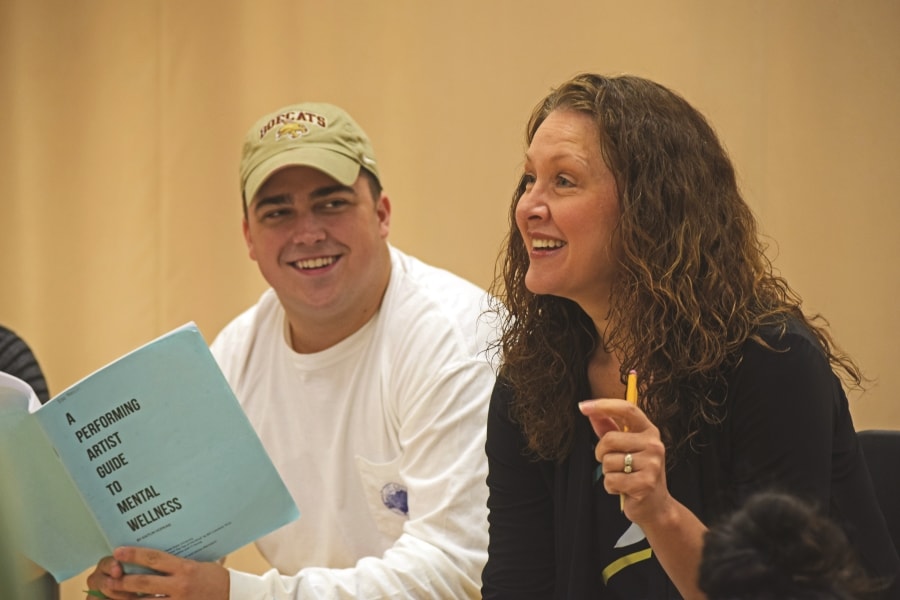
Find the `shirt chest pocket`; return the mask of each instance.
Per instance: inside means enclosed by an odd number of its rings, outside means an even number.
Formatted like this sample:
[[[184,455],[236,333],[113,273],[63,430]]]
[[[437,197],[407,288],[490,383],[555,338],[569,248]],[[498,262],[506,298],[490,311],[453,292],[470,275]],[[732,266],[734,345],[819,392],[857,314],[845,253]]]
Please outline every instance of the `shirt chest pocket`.
[[[357,470],[361,480],[367,505],[374,521],[379,531],[392,540],[396,540],[401,535],[403,527],[409,516],[408,497],[406,485],[402,481],[399,473],[400,457],[386,463],[375,463],[356,455],[355,459]]]

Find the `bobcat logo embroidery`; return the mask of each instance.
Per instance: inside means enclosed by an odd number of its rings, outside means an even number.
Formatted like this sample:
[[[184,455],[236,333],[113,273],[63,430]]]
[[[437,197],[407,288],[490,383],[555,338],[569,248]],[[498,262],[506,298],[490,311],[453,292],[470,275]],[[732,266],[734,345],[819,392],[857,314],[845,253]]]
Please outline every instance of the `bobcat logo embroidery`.
[[[309,130],[307,126],[300,123],[286,123],[277,129],[275,139],[279,140],[283,138],[295,139],[307,134]]]

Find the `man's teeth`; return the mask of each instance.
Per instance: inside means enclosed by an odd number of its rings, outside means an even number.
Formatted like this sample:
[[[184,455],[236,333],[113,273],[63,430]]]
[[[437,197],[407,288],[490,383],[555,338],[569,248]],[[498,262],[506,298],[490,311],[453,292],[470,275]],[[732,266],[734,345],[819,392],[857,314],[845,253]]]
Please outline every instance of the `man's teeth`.
[[[298,261],[294,264],[301,269],[315,269],[324,267],[334,263],[336,259],[333,257],[324,257]]]
[[[563,247],[566,243],[560,240],[540,239],[533,239],[532,244],[533,248],[538,249],[548,249]]]

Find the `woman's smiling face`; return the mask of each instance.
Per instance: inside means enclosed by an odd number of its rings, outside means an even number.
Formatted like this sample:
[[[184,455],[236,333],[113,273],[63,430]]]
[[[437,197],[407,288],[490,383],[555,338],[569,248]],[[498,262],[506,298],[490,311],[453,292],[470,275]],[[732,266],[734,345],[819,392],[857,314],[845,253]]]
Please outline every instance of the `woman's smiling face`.
[[[525,189],[516,206],[516,222],[529,254],[530,262],[525,281],[527,288],[535,294],[549,294],[574,300],[591,314],[591,308],[605,310],[608,305],[611,284],[618,265],[618,252],[615,233],[619,220],[620,210],[615,178],[603,159],[597,125],[589,115],[572,110],[558,109],[550,113],[537,130],[526,153],[524,172]]]

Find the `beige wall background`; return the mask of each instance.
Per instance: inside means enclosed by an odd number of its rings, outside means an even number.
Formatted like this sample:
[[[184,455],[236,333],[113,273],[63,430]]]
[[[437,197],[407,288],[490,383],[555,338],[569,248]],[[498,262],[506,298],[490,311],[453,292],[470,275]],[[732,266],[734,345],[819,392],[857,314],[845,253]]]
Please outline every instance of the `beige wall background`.
[[[554,85],[582,70],[649,76],[682,93],[711,119],[733,156],[745,193],[770,241],[774,263],[804,297],[808,310],[826,314],[838,339],[874,381],[867,392],[851,399],[857,428],[900,428],[900,379],[895,344],[900,335],[898,297],[900,147],[900,4],[895,0],[641,0],[633,2],[537,0],[370,0],[323,2],[295,0],[0,0],[0,227],[0,322],[16,330],[33,346],[55,393],[130,349],[191,319],[210,340],[227,321],[255,300],[265,285],[242,245],[237,167],[242,135],[260,114],[297,100],[327,100],[347,107],[373,138],[394,212],[391,239],[396,246],[487,286],[506,226],[507,204],[521,164],[524,124],[533,104]],[[64,585],[64,599],[81,597],[82,577]],[[248,552],[246,565],[262,568]]]

